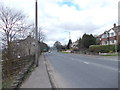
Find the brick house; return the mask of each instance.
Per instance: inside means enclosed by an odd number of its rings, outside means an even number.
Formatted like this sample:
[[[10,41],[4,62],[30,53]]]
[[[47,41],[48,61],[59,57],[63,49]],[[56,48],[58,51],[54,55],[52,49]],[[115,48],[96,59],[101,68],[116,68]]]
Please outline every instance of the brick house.
[[[97,37],[98,44],[103,45],[115,44],[120,43],[119,39],[120,41],[120,25],[116,26],[116,24],[114,24],[114,27],[106,31],[98,36]]]

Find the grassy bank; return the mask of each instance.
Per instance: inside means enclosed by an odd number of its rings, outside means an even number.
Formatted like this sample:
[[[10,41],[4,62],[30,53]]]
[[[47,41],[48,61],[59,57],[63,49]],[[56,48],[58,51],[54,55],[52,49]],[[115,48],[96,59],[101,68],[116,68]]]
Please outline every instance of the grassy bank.
[[[109,54],[107,55],[99,55],[102,56],[120,56],[120,54]]]

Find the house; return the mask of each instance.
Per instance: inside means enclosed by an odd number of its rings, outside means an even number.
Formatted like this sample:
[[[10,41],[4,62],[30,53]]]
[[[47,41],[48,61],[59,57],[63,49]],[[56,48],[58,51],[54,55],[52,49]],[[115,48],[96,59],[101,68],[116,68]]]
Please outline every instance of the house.
[[[11,45],[12,43],[12,51],[13,55],[17,57],[18,56],[24,57],[25,56],[30,55],[34,55],[35,53],[35,48],[36,50],[35,45],[35,41],[33,37],[29,36],[27,38],[20,40],[18,40],[12,41]]]
[[[116,24],[114,24],[114,27],[106,31],[98,36],[97,37],[97,41],[98,41],[100,45],[104,45],[115,44],[119,43],[120,35],[120,25],[116,26]]]
[[[71,44],[71,48],[74,49],[78,49],[78,44],[79,40],[76,41]]]
[[[18,56],[22,57],[30,55],[35,55],[36,51],[36,46],[35,39],[33,37],[29,36],[27,38],[20,40],[18,40],[12,41],[12,52],[15,57],[19,57]],[[43,42],[38,41],[38,55],[42,54],[40,53],[42,52],[44,52],[48,51],[49,47],[47,46],[48,45]]]
[[[47,44],[43,42],[39,42],[38,45],[39,43],[38,49],[39,47],[40,52],[46,52],[50,49],[49,48]]]

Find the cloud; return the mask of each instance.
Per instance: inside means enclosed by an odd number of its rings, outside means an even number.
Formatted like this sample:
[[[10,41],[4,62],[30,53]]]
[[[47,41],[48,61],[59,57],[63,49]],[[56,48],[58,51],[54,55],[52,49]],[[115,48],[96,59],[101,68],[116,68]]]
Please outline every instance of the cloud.
[[[47,30],[51,31],[51,34],[47,36],[52,38],[51,39],[52,41],[54,37],[54,41],[59,39],[62,43],[62,39],[65,38],[69,38],[65,36],[67,35],[62,33],[64,32],[62,31],[70,31],[71,33],[71,37],[73,40],[73,41],[77,40],[77,38],[81,36],[85,33],[88,33],[99,34],[103,32],[105,30],[112,28],[112,24],[115,23],[117,23],[117,0],[116,2],[113,0],[78,0],[72,0],[72,2],[68,0],[67,2],[60,0],[60,1],[58,0],[59,4],[58,5],[57,1],[54,3],[47,3],[47,4],[44,9],[44,17],[45,19],[43,21],[45,26],[46,25],[48,27]],[[81,10],[76,9],[76,6],[74,5],[79,5],[80,9]],[[55,34],[59,34],[56,36],[52,36]],[[64,43],[66,43],[65,41]],[[53,32],[54,30],[54,33]],[[67,39],[66,40],[67,42]]]
[[[45,42],[51,45],[57,40],[64,44],[68,43],[69,35],[67,32],[71,32],[71,38],[74,42],[75,41],[85,33],[89,33],[98,34],[105,32],[104,31],[109,29],[113,27],[113,23],[117,23],[118,19],[117,12],[118,14],[117,6],[118,8],[118,1],[116,0],[38,0],[38,8],[39,22],[39,26],[42,26],[43,32],[45,29],[46,38]],[[19,9],[23,9],[25,12],[25,13],[29,15],[32,21],[33,20],[34,22],[34,0],[2,0],[9,6],[14,7]]]
[[[64,0],[66,1],[58,2],[58,5],[62,7],[62,6],[66,5],[70,7],[75,7],[77,9],[75,10],[80,10],[80,9],[79,5],[73,2],[73,0]]]

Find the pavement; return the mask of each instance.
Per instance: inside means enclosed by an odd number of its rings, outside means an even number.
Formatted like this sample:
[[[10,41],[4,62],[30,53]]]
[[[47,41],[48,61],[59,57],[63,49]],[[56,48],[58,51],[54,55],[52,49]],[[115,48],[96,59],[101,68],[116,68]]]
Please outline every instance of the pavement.
[[[35,69],[27,80],[22,84],[21,88],[52,88],[49,77],[47,71],[45,64],[45,59],[43,55],[41,55],[39,59],[39,66]]]

